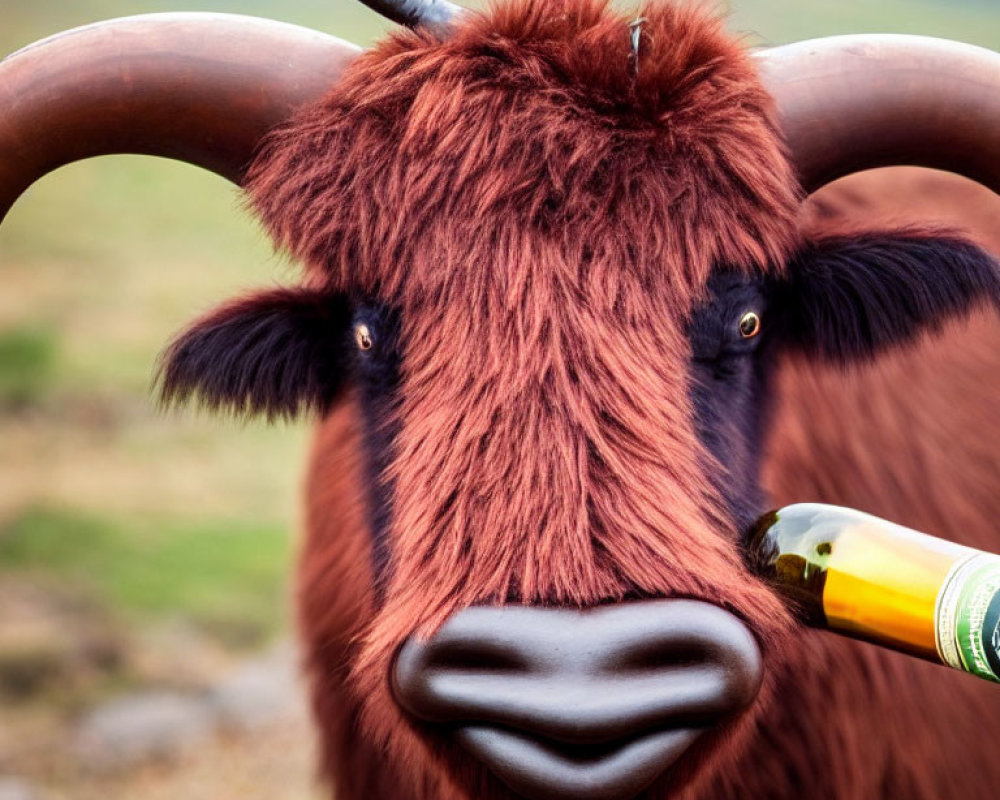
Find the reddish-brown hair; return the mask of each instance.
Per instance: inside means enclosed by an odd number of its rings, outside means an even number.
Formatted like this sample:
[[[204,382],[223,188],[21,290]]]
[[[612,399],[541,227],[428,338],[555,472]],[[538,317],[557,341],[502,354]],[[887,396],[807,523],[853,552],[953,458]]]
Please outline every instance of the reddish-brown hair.
[[[278,242],[308,264],[310,280],[328,290],[369,294],[401,310],[403,370],[398,435],[387,477],[407,489],[393,497],[391,576],[383,606],[356,627],[352,680],[343,682],[364,708],[362,730],[412,781],[450,781],[389,697],[386,682],[393,653],[407,635],[431,629],[454,610],[478,602],[556,603],[583,606],[638,596],[695,596],[723,605],[751,620],[764,640],[786,619],[772,596],[745,577],[733,544],[736,533],[704,471],[711,461],[695,434],[686,383],[688,350],[682,325],[714,268],[764,272],[779,269],[794,242],[798,191],[772,120],[771,101],[759,83],[747,54],[720,30],[719,21],[694,8],[659,5],[644,8],[637,60],[631,45],[630,19],[597,0],[513,3],[465,19],[444,39],[429,31],[397,33],[358,60],[328,97],[269,138],[249,174],[253,204]],[[333,538],[306,551],[306,625],[323,630],[330,613],[317,565],[329,563]],[[314,523],[327,531],[332,508],[314,502]],[[493,783],[478,773],[462,780]]]

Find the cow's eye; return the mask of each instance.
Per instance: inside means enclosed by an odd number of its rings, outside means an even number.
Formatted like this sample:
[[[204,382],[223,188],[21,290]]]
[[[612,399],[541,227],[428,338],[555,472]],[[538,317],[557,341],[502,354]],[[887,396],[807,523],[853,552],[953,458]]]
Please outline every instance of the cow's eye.
[[[759,315],[753,311],[748,311],[742,315],[739,324],[739,331],[742,338],[747,339],[753,338],[759,334],[761,330],[761,320]]]
[[[355,326],[355,340],[358,348],[363,351],[371,350],[374,343],[372,333],[369,327],[365,324],[359,324]]]

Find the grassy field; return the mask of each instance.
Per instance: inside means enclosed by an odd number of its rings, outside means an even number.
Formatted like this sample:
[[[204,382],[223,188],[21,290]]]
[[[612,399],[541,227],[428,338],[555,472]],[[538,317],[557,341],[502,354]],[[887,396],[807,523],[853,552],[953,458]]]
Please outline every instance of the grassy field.
[[[161,413],[148,387],[158,351],[189,318],[247,287],[294,280],[295,267],[274,254],[251,219],[241,210],[239,193],[222,180],[183,165],[139,157],[115,157],[69,166],[38,184],[16,205],[0,232],[0,585],[56,586],[120,630],[144,630],[182,620],[235,651],[258,647],[288,628],[287,580],[299,524],[299,491],[309,426],[269,426],[209,418],[191,411]],[[749,44],[773,44],[827,34],[866,31],[921,33],[960,39],[1000,50],[1000,10],[994,0],[732,0],[727,5],[730,29],[745,33]],[[4,0],[0,18],[0,54],[59,30],[112,16],[174,10],[210,10],[270,16],[324,30],[365,45],[388,27],[355,0],[74,0]],[[0,605],[0,646],[6,610]]]

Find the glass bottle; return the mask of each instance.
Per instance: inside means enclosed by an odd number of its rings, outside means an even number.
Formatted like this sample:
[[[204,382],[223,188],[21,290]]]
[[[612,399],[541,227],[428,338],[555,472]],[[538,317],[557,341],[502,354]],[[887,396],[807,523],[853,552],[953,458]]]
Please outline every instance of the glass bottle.
[[[855,510],[822,504],[796,504],[768,513],[755,523],[746,540],[745,558],[749,567],[782,594],[805,622],[940,663],[1000,683],[1000,557],[928,535]]]

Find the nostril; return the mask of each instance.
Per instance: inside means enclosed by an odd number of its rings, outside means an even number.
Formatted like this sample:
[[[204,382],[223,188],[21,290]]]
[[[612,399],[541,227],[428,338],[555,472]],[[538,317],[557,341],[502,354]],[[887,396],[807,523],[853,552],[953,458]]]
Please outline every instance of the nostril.
[[[758,693],[763,677],[763,666],[760,651],[754,636],[738,618],[723,609],[698,601],[678,600],[669,602],[669,613],[652,613],[647,616],[641,630],[624,633],[617,648],[609,648],[605,668],[620,675],[635,675],[657,673],[665,676],[671,672],[693,670],[718,676],[720,705],[737,712],[750,704]]]
[[[429,721],[445,722],[464,717],[475,708],[477,695],[486,694],[518,674],[530,674],[532,668],[521,655],[503,643],[484,635],[478,639],[445,631],[428,641],[414,638],[407,641],[397,654],[391,673],[391,683],[397,702],[411,714]]]
[[[429,668],[451,671],[502,672],[512,673],[529,670],[530,666],[525,659],[500,643],[487,640],[475,642],[466,641],[452,642],[445,642],[438,645],[430,645],[425,656],[425,664]]]
[[[480,698],[492,696],[494,702],[504,702],[498,698],[496,690],[499,686],[508,686],[512,677],[523,671],[523,665],[514,658],[508,658],[488,648],[479,650],[467,647],[436,648],[433,643],[410,640],[398,652],[391,673],[391,682],[393,693],[399,705],[414,716],[429,722],[445,723],[477,716]]]
[[[642,641],[617,655],[617,667],[623,671],[632,672],[645,672],[698,666],[713,660],[714,652],[705,642],[679,642],[666,646],[664,642],[652,639]]]

